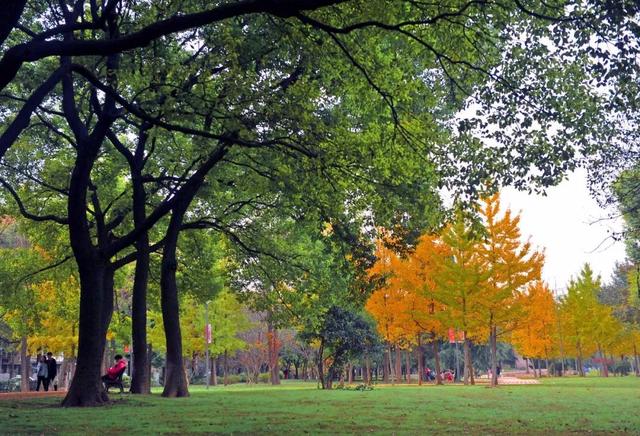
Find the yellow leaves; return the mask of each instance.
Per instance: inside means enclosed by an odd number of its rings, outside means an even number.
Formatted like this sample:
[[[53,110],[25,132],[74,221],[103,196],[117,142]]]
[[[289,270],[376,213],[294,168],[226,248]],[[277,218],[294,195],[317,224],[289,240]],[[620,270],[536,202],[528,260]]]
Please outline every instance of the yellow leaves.
[[[56,353],[62,352],[69,356],[75,355],[78,341],[77,335],[78,299],[79,291],[77,282],[72,275],[66,280],[59,283],[51,281],[44,281],[31,286],[35,299],[38,316],[33,322],[28,337],[28,346],[31,353],[35,353],[39,350],[47,350]]]
[[[436,245],[436,238],[432,236],[422,236],[414,253],[402,259],[386,245],[384,240],[377,240],[376,245],[376,256],[378,260],[368,272],[370,277],[383,280],[383,286],[372,294],[364,307],[376,320],[378,332],[387,342],[409,344],[414,343],[421,333],[440,331],[442,327],[436,313],[440,306],[427,295],[434,289],[432,251]],[[392,236],[385,232],[384,237],[388,242]]]
[[[325,222],[323,226],[323,230],[321,232],[322,235],[326,237],[330,236],[333,232],[333,225],[329,222]]]
[[[407,336],[413,337],[423,332],[436,332],[442,335],[449,326],[466,332],[467,336],[475,340],[485,340],[491,328],[498,327],[504,330],[513,324],[514,317],[518,316],[518,297],[529,283],[539,280],[544,259],[543,253],[533,250],[530,241],[522,243],[519,227],[519,215],[513,216],[510,210],[501,211],[499,193],[484,200],[479,210],[484,224],[484,238],[479,238],[461,212],[457,213],[454,221],[446,226],[440,235],[423,235],[412,252],[402,259],[388,247],[395,236],[387,231],[381,231],[381,237],[376,243],[376,256],[378,260],[368,272],[370,279],[382,281],[383,285],[369,299],[366,308],[377,321],[380,334],[388,341],[395,342]]]
[[[517,320],[517,327],[513,332],[511,338],[513,344],[520,353],[531,358],[549,358],[555,354],[554,348],[558,325],[556,316],[555,303],[552,293],[544,282],[538,281],[528,286],[527,292],[518,295],[519,305],[522,309]]]
[[[485,222],[486,238],[481,248],[481,252],[487,263],[486,267],[489,273],[484,299],[490,323],[497,326],[507,324],[512,316],[509,312],[513,309],[518,295],[528,283],[539,280],[544,260],[543,252],[533,251],[530,241],[522,243],[519,227],[520,216],[513,217],[509,208],[499,218],[500,204],[499,194],[495,194],[483,201],[484,206],[481,212]]]

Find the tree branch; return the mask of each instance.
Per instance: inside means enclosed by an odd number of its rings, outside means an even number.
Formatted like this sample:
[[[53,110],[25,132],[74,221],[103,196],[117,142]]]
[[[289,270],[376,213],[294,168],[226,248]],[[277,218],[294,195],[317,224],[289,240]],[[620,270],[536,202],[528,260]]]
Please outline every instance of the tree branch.
[[[64,225],[68,225],[68,219],[54,215],[35,215],[28,212],[25,207],[22,201],[17,193],[13,188],[4,178],[0,178],[0,184],[10,193],[17,205],[22,216],[33,221],[41,222],[46,221],[53,221],[59,224]]]

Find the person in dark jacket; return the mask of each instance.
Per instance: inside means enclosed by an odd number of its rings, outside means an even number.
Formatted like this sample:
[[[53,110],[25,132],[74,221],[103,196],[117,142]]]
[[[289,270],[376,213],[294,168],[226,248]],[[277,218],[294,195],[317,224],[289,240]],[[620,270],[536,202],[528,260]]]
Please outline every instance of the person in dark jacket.
[[[57,363],[51,352],[47,352],[47,358],[48,374],[49,384],[53,384],[54,389],[56,392],[58,387],[56,378],[57,374]]]

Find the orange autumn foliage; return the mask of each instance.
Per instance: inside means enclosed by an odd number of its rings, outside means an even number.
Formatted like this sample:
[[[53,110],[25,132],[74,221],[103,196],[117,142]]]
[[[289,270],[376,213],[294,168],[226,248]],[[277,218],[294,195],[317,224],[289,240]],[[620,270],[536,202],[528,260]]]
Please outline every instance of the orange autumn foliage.
[[[538,281],[529,285],[526,292],[521,294],[518,299],[522,309],[518,326],[512,333],[511,342],[519,353],[530,358],[542,358],[547,359],[555,355],[554,349],[557,326],[556,310],[553,295],[545,283]]]

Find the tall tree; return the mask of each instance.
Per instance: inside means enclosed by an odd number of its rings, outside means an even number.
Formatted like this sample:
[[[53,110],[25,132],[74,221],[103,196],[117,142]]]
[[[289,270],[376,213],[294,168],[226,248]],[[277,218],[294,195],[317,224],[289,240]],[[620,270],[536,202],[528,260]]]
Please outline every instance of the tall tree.
[[[531,281],[539,280],[543,263],[543,253],[533,251],[530,242],[522,243],[519,227],[520,216],[511,217],[511,211],[507,209],[501,217],[499,194],[495,194],[485,200],[482,210],[486,231],[486,238],[482,248],[482,254],[485,260],[489,276],[483,294],[482,303],[485,314],[484,319],[488,328],[492,355],[492,376],[491,385],[496,386],[498,382],[497,371],[497,344],[498,336],[508,330],[516,320],[515,313],[518,309],[518,296]]]
[[[458,212],[453,223],[449,224],[442,232],[442,241],[445,251],[434,259],[437,265],[435,279],[436,286],[434,296],[436,300],[446,308],[442,313],[443,321],[450,327],[460,330],[464,333],[464,384],[473,383],[473,365],[471,349],[471,342],[483,342],[487,336],[487,326],[483,321],[484,307],[483,300],[489,274],[486,260],[481,254],[481,242],[476,231],[469,224],[462,213]]]
[[[567,333],[566,337],[567,341],[574,349],[580,376],[584,376],[584,359],[589,356],[597,350],[597,345],[593,333],[593,324],[594,316],[598,306],[597,297],[600,287],[600,278],[595,276],[589,265],[585,264],[578,277],[571,280],[567,289],[567,295],[562,301],[561,312]]]
[[[517,304],[521,307],[520,318],[515,329],[511,334],[510,341],[523,356],[530,358],[547,360],[555,354],[554,346],[557,333],[557,326],[555,302],[553,295],[545,283],[538,281],[529,285],[524,293],[519,294]]]

